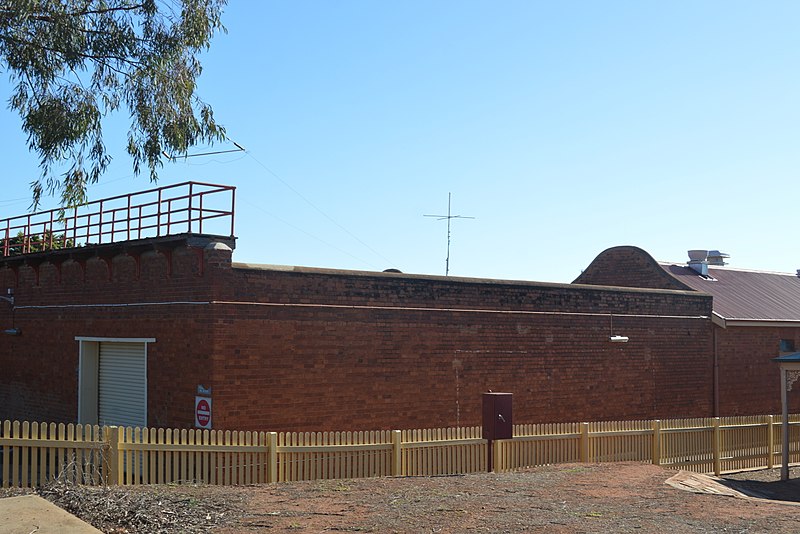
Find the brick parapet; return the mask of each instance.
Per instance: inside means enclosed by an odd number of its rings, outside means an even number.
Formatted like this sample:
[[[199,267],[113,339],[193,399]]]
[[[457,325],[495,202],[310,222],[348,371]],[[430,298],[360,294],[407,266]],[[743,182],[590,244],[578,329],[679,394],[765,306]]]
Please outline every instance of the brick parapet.
[[[655,259],[645,251],[637,247],[629,246],[620,246],[607,249],[598,255],[573,283],[578,284],[639,288],[682,290],[692,290],[690,288],[664,271]]]
[[[214,280],[224,266],[225,253],[208,254],[217,264],[206,265],[203,248],[178,246],[161,250],[140,250],[135,254],[119,253],[105,259],[89,256],[84,259],[26,264],[18,262],[12,267],[0,268],[0,291],[3,295],[9,287],[14,291],[15,307],[0,301],[0,331],[14,326],[22,332],[20,336],[0,335],[0,418],[73,422],[77,416],[79,354],[77,336],[112,338],[155,338],[148,351],[148,410],[150,424],[189,427],[193,421],[191,408],[197,385],[212,383],[214,370],[210,367],[213,323],[210,301],[213,297]]]
[[[674,291],[586,286],[524,282],[466,279],[384,273],[358,273],[335,271],[265,269],[243,268],[235,264],[225,296],[232,301],[346,305],[361,306],[391,306],[437,308],[463,308],[497,310],[544,311],[619,313],[666,315],[711,316],[711,297],[690,291]]]

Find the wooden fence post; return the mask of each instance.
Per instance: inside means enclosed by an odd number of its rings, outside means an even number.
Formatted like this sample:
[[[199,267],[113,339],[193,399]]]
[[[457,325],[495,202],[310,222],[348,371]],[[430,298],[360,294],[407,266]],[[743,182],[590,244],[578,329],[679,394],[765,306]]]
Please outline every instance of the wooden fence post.
[[[772,415],[766,416],[767,424],[767,445],[768,451],[767,462],[767,466],[770,470],[774,468],[774,432],[773,434],[774,416]]]
[[[493,467],[492,471],[496,473],[508,471],[508,467],[505,462],[504,447],[507,440],[495,440],[492,445]]]
[[[105,483],[108,485],[119,485],[120,481],[119,442],[119,429],[116,425],[109,427],[104,427],[105,442],[103,458],[103,472],[105,475]]]
[[[273,483],[278,481],[277,443],[277,432],[268,432],[268,453],[269,463],[268,482]]]
[[[580,461],[583,463],[588,463],[590,460],[589,433],[589,423],[583,422],[585,423],[581,423],[580,453]]]
[[[0,469],[0,476],[3,488],[9,488],[11,479],[10,474],[10,453],[6,447],[6,453],[2,455],[2,466]],[[11,437],[11,423],[8,419],[3,422],[3,430],[0,434],[1,437],[7,438]]]
[[[718,477],[721,473],[721,439],[720,418],[716,416],[713,420],[713,456],[714,474]]]
[[[399,430],[392,430],[392,476],[404,476],[402,465],[402,432]]]
[[[652,429],[653,433],[652,440],[652,465],[660,465],[661,455],[661,427],[660,420],[653,420],[652,423]]]

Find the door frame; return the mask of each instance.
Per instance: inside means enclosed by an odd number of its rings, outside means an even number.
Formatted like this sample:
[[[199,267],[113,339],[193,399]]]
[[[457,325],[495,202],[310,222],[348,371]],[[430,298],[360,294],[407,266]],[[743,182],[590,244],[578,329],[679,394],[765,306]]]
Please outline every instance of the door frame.
[[[156,338],[132,338],[75,336],[75,340],[79,342],[77,421],[81,424],[89,424],[94,425],[98,424],[99,371],[99,346],[101,342],[106,343],[120,342],[131,343],[144,343],[145,367],[147,371],[148,351],[148,344],[156,342]],[[145,397],[144,401],[145,419],[147,421],[147,372],[145,372]]]

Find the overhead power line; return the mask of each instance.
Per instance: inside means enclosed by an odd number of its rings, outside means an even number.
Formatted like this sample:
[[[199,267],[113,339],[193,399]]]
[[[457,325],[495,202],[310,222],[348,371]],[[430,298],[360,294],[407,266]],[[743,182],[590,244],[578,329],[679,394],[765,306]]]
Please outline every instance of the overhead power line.
[[[239,144],[228,137],[225,138],[237,148],[228,150],[213,151],[190,154],[179,156],[171,156],[165,152],[162,154],[167,158],[172,161],[203,156],[207,156],[240,152],[249,157],[269,174],[316,211],[337,227],[373,253],[391,265],[395,264],[338,222],[316,205],[298,191],[276,173],[259,160],[249,151]],[[321,239],[306,232],[270,213],[270,215],[291,227],[353,258],[363,262],[376,268],[373,264],[350,254]],[[267,212],[264,209],[250,202],[247,203],[261,210]]]

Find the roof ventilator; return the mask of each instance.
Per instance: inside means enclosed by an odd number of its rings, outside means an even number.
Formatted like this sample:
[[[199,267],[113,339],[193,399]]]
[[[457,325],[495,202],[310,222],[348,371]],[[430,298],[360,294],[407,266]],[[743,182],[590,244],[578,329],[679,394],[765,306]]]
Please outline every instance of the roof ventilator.
[[[710,275],[708,269],[709,265],[716,266],[722,266],[726,264],[723,260],[730,257],[729,255],[716,250],[709,251],[707,250],[688,250],[689,260],[687,265],[693,270],[702,278],[709,281],[717,281],[714,277]]]
[[[689,259],[688,266],[702,276],[708,276],[708,250],[688,250]]]
[[[709,250],[707,256],[707,261],[709,265],[714,266],[723,266],[728,264],[723,260],[730,258],[729,254],[721,252],[718,250]]]

